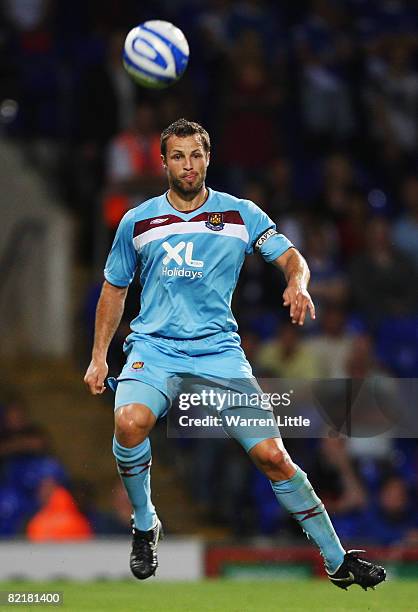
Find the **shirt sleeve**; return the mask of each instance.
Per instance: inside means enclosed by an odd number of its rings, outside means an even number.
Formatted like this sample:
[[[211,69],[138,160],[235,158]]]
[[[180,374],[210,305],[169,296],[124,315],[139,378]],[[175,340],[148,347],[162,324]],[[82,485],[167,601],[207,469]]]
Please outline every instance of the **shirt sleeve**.
[[[113,285],[120,287],[125,287],[129,285],[133,279],[138,264],[137,255],[133,242],[133,236],[134,224],[131,212],[133,211],[128,211],[122,219],[117,230],[114,240],[105,265],[104,272],[105,279]]]
[[[249,239],[246,253],[250,254],[258,251],[267,262],[272,262],[286,251],[293,246],[292,242],[286,237],[278,232],[275,224],[268,215],[252,202],[249,202],[249,215],[247,224],[249,235]]]

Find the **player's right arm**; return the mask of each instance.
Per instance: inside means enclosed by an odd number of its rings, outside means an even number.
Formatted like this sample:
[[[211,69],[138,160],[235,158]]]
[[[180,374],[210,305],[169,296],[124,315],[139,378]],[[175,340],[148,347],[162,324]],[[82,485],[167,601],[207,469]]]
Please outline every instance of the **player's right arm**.
[[[100,394],[105,390],[104,382],[108,372],[107,360],[107,354],[110,343],[120,323],[123,313],[128,288],[134,276],[138,264],[136,252],[133,243],[133,237],[135,224],[132,209],[123,218],[119,226],[110,252],[106,262],[104,273],[105,279],[96,310],[95,333],[91,362],[87,370],[84,380],[93,395]]]
[[[105,390],[104,382],[108,372],[107,358],[107,354],[110,343],[120,323],[123,313],[128,287],[117,287],[104,280],[104,282],[96,311],[94,343],[92,353],[92,358],[85,375],[84,380],[93,395],[100,394]]]

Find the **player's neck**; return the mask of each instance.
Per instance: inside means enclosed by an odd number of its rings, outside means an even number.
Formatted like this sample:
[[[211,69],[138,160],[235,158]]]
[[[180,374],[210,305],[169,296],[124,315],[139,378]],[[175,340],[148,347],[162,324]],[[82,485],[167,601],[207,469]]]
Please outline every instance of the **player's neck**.
[[[207,189],[203,183],[203,185],[199,192],[189,199],[185,199],[185,197],[177,192],[171,186],[167,194],[167,198],[170,204],[179,211],[188,212],[192,211],[198,208],[204,204],[208,197],[209,193]]]

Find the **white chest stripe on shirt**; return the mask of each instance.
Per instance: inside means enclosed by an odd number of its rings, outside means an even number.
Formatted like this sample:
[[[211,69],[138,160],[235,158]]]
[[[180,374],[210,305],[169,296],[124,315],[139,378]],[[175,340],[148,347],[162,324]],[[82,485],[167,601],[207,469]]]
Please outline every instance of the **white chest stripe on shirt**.
[[[135,248],[138,251],[147,244],[153,241],[162,239],[175,234],[181,235],[195,233],[204,233],[221,236],[226,236],[240,239],[247,244],[249,239],[249,235],[245,225],[228,223],[225,223],[223,229],[219,231],[212,230],[205,225],[205,221],[191,222],[184,222],[174,223],[164,226],[153,227],[145,232],[135,237],[133,240]]]

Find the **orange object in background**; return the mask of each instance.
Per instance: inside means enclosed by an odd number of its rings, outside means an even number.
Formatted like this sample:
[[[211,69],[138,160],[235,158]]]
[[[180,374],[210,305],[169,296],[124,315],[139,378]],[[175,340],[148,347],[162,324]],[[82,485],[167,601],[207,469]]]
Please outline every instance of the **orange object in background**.
[[[63,487],[54,484],[48,493],[48,498],[39,512],[29,521],[26,532],[29,540],[34,541],[50,541],[83,540],[89,539],[93,537],[93,531],[88,521],[79,510],[72,495]]]
[[[112,229],[116,229],[123,216],[130,207],[130,202],[128,196],[118,193],[113,193],[104,197],[103,206],[103,214],[106,225]]]
[[[138,176],[164,176],[164,171],[161,161],[160,140],[160,136],[158,132],[146,135],[140,132],[128,130],[118,135],[113,141],[115,146],[126,154],[127,159],[129,160],[130,174],[131,177]],[[137,111],[143,115],[144,109]],[[115,177],[117,179],[122,177]]]

